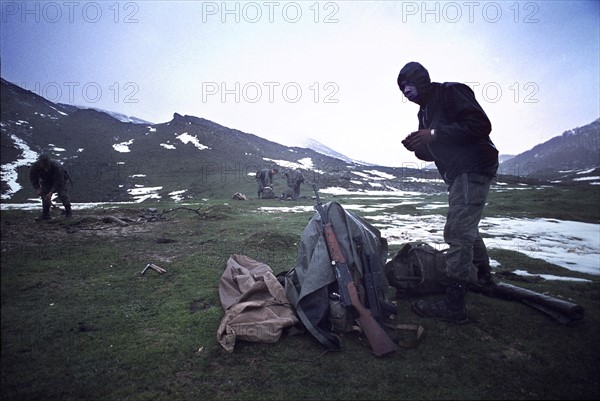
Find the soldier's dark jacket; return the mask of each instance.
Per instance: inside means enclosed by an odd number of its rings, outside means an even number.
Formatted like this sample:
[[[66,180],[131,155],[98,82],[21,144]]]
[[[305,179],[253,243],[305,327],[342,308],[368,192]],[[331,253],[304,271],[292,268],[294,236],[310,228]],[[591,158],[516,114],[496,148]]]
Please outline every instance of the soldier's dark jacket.
[[[41,187],[45,193],[50,192],[56,193],[63,192],[66,186],[67,178],[63,166],[57,161],[53,160],[49,160],[49,168],[47,172],[42,168],[40,160],[33,163],[30,169],[30,181],[34,189],[38,190]]]
[[[427,70],[418,63],[409,63],[401,71],[398,77],[398,85],[405,81],[415,84],[420,95],[425,100],[418,113],[419,129],[435,129],[435,140],[429,144],[416,150],[415,154],[419,159],[427,161],[434,161],[441,175],[447,183],[452,183],[457,176],[463,173],[478,173],[491,176],[495,176],[498,166],[498,152],[490,138],[491,124],[486,114],[478,103],[472,90],[466,84],[451,82],[440,83],[431,82]]]

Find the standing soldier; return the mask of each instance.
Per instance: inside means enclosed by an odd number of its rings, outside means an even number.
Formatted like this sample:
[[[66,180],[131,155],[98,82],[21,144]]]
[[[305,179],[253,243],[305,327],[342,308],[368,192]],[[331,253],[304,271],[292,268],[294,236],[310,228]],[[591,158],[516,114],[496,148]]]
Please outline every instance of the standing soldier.
[[[498,170],[498,152],[490,138],[492,127],[486,114],[476,99],[472,90],[464,84],[452,82],[441,83],[431,82],[428,71],[418,62],[410,62],[402,68],[397,79],[398,86],[408,100],[420,106],[418,114],[418,130],[408,135],[401,143],[421,160],[434,161],[440,174],[448,185],[449,203],[444,231],[444,240],[449,246],[446,259],[446,272],[448,279],[445,298],[437,301],[420,300],[412,304],[413,309],[421,316],[446,320],[456,323],[464,323],[468,321],[465,303],[465,294],[471,268],[477,268],[479,281],[488,285],[491,281],[491,271],[487,251],[478,229],[492,180]]]
[[[41,197],[42,200],[43,214],[35,220],[49,220],[52,194],[56,193],[59,199],[62,203],[65,209],[65,217],[69,219],[72,215],[71,205],[68,193],[67,183],[70,179],[69,174],[58,161],[52,160],[47,154],[42,154],[32,165],[30,171],[30,181],[33,187]]]

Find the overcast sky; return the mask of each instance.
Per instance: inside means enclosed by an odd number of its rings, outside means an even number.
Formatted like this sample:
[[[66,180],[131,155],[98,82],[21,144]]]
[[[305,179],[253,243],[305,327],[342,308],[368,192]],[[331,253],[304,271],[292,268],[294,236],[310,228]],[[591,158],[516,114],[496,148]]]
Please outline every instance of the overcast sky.
[[[112,110],[157,123],[170,121],[174,113],[194,115],[287,145],[298,145],[306,137],[313,138],[353,158],[390,166],[401,166],[418,162],[399,142],[417,127],[417,106],[405,100],[395,83],[399,70],[408,61],[421,61],[436,82],[455,81],[469,83],[493,124],[492,138],[502,154],[518,154],[567,130],[590,123],[600,117],[599,78],[600,6],[598,1],[309,1],[122,1],[1,2],[1,77],[56,102]]]

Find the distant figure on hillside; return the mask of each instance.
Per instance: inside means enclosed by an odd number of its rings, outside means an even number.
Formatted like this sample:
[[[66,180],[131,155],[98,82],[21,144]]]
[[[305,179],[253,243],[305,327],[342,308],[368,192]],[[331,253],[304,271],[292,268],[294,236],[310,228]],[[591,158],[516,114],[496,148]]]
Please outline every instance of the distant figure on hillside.
[[[418,120],[418,130],[408,135],[401,143],[421,160],[434,161],[449,190],[449,204],[444,232],[444,240],[449,246],[446,258],[446,273],[448,280],[445,299],[434,301],[421,300],[412,304],[413,310],[422,316],[441,319],[460,324],[468,321],[464,298],[471,270],[475,265],[480,283],[491,284],[491,272],[487,250],[478,230],[479,224],[489,191],[491,182],[498,169],[498,151],[490,139],[491,123],[469,87],[461,83],[451,82],[441,83],[431,82],[428,71],[418,62],[410,62],[401,69],[397,79],[399,88],[408,100],[419,105]]]
[[[300,186],[305,180],[301,171],[297,169],[290,169],[285,172],[284,175],[286,177],[288,189],[284,194],[283,199],[290,199],[295,200],[299,199],[300,195]]]
[[[272,190],[273,182],[273,176],[278,173],[278,168],[272,168],[270,169],[264,169],[256,172],[257,189],[258,197],[259,199],[264,197],[263,194],[267,186]]]
[[[71,181],[68,173],[58,161],[50,159],[49,155],[43,154],[30,166],[30,181],[33,187],[41,197],[43,210],[42,215],[35,220],[48,220],[51,218],[50,213],[52,193],[56,193],[65,208],[64,214],[66,218],[70,218],[72,214],[71,204],[69,199],[67,183]]]

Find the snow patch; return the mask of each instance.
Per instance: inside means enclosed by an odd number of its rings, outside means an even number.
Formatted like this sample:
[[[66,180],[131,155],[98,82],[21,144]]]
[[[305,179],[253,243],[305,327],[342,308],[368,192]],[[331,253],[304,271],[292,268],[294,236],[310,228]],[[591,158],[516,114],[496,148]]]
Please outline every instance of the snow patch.
[[[121,153],[129,153],[130,151],[129,146],[134,143],[134,139],[132,139],[128,141],[115,144],[112,145],[114,150]]]
[[[209,149],[209,147],[200,143],[197,137],[198,136],[192,136],[186,132],[180,135],[176,136],[176,138],[180,140],[180,141],[185,144],[192,143],[197,149],[202,150]]]
[[[156,187],[146,187],[148,188],[142,186],[136,185],[136,188],[130,189],[128,191],[129,194],[134,197],[136,203],[140,203],[148,199],[158,199],[162,198],[156,193],[163,188],[162,186]]]
[[[587,177],[582,177],[573,179],[573,181],[585,181],[600,180],[600,176],[589,176]]]
[[[294,169],[311,169],[318,173],[322,172],[313,168],[313,162],[311,158],[304,158],[300,159],[296,162],[266,158],[264,156],[263,160],[276,164],[285,168]]]
[[[36,161],[39,154],[31,150],[27,144],[14,134],[10,136],[16,147],[21,150],[21,157],[11,163],[3,164],[1,167],[1,175],[2,179],[8,188],[7,192],[2,192],[1,199],[9,199],[23,187],[17,182],[18,178],[18,173],[17,171],[19,167],[27,166]]]

